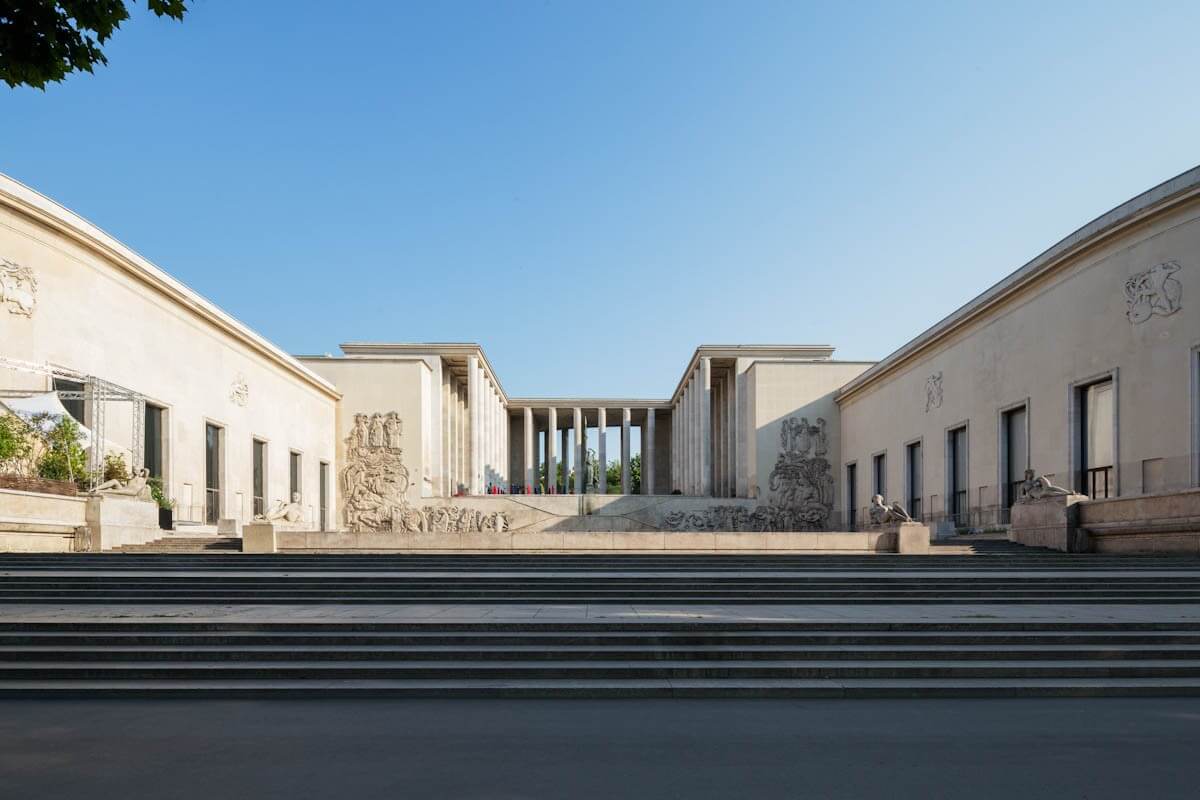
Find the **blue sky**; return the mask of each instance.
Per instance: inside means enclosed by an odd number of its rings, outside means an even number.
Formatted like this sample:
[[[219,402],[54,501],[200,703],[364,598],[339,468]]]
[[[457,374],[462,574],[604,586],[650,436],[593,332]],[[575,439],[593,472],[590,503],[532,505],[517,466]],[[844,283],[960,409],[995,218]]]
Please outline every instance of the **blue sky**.
[[[815,4],[789,3],[355,3],[199,0],[182,25],[137,14],[109,45],[110,66],[42,91],[0,89],[0,169],[92,220],[292,353],[333,352],[342,340],[479,341],[513,395],[666,396],[700,343],[830,343],[847,359],[878,359],[1097,214],[1200,162],[1195,46],[1200,10],[1194,3]]]

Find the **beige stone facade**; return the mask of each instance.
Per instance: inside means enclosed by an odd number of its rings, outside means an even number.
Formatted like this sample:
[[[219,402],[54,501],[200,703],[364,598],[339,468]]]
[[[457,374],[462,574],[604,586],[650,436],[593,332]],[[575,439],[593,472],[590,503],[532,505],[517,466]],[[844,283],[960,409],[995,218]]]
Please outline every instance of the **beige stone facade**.
[[[1018,476],[1028,467],[1090,498],[1160,496],[1200,484],[1200,318],[1193,295],[1200,290],[1200,167],[1130,200],[1063,240],[878,363],[838,361],[828,345],[702,345],[695,350],[670,395],[644,398],[510,396],[481,346],[473,343],[349,343],[338,356],[290,356],[90,224],[13,180],[0,179],[0,398],[58,390],[70,394],[71,375],[79,378],[84,425],[104,418],[103,438],[141,466],[155,449],[155,468],[177,505],[176,521],[201,525],[232,519],[235,529],[299,491],[303,522],[291,525],[289,541],[322,529],[368,534],[475,536],[518,543],[579,533],[762,534],[863,529],[871,495],[880,494],[939,531],[1008,525]],[[622,477],[612,496],[604,476],[581,469],[592,450],[602,465],[619,460]],[[139,419],[146,406],[162,410],[160,440],[150,442]],[[640,431],[641,485],[633,480],[634,431]],[[115,399],[88,395],[106,385],[128,393]]]

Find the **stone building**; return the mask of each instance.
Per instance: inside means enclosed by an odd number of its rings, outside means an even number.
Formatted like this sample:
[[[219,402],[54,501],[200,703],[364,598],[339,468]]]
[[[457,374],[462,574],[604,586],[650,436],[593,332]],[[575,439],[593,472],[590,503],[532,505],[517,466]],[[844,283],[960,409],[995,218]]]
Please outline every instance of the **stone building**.
[[[100,230],[27,187],[0,175],[0,401],[53,395],[99,439],[161,479],[184,525],[240,524],[298,492],[305,530],[490,530],[536,512],[533,527],[603,525],[626,530],[849,530],[861,525],[872,494],[881,495],[942,528],[1003,526],[1025,470],[1030,468],[1097,500],[1193,492],[1200,480],[1200,319],[1186,294],[1200,279],[1200,172],[1199,167],[1138,196],[1073,233],[878,363],[838,361],[826,345],[703,345],[696,349],[669,396],[648,398],[512,397],[479,344],[347,343],[336,356],[290,356]],[[590,450],[600,465],[619,460],[622,480],[611,495],[604,477],[586,469]],[[631,474],[637,440],[641,482]],[[620,432],[608,453],[608,430]]]

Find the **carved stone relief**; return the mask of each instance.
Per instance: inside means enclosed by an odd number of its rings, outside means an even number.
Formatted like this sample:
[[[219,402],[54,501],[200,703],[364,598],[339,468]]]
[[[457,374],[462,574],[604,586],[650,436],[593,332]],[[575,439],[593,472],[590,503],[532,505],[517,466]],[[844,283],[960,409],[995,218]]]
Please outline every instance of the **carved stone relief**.
[[[7,306],[10,313],[32,318],[36,304],[38,284],[32,269],[28,267],[23,267],[6,259],[0,259],[0,305]]]
[[[379,532],[434,533],[501,532],[509,526],[504,512],[485,513],[462,506],[427,506],[419,508],[411,504],[405,496],[410,482],[410,473],[403,460],[401,445],[402,424],[397,412],[356,414],[346,445],[345,465],[340,473],[345,527],[353,532]]]
[[[229,396],[231,401],[237,405],[242,407],[246,406],[248,402],[249,388],[244,376],[239,373],[232,383]]]
[[[767,503],[752,507],[741,505],[719,505],[696,511],[676,511],[665,514],[663,528],[671,530],[696,531],[810,531],[827,529],[834,502],[834,483],[830,464],[827,459],[828,443],[825,419],[818,418],[815,425],[810,425],[806,417],[793,417],[784,419],[781,429],[781,448],[775,465],[769,477],[769,495]]]
[[[925,412],[927,413],[933,408],[940,408],[943,402],[942,371],[939,371],[929,376],[926,380],[925,389],[926,397]]]
[[[1182,283],[1172,276],[1182,268],[1177,261],[1168,261],[1149,268],[1130,277],[1125,283],[1124,290],[1127,306],[1126,316],[1133,325],[1145,322],[1153,315],[1168,316],[1178,311],[1181,306]]]

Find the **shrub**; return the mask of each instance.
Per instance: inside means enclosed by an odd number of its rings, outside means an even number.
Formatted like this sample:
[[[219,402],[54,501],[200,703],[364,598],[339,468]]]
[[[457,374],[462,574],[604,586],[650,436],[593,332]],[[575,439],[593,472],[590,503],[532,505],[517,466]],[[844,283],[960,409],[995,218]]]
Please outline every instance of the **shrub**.
[[[23,474],[27,471],[27,463],[34,450],[34,437],[28,425],[17,416],[4,412],[0,417],[0,472]]]
[[[115,453],[105,454],[102,481],[118,480],[123,483],[128,482],[131,477],[128,467],[122,455]]]
[[[37,462],[37,472],[40,477],[52,480],[72,481],[82,484],[88,480],[87,455],[81,444],[82,436],[78,423],[68,415],[63,415],[43,437],[45,448]],[[35,422],[40,421],[35,416]]]

